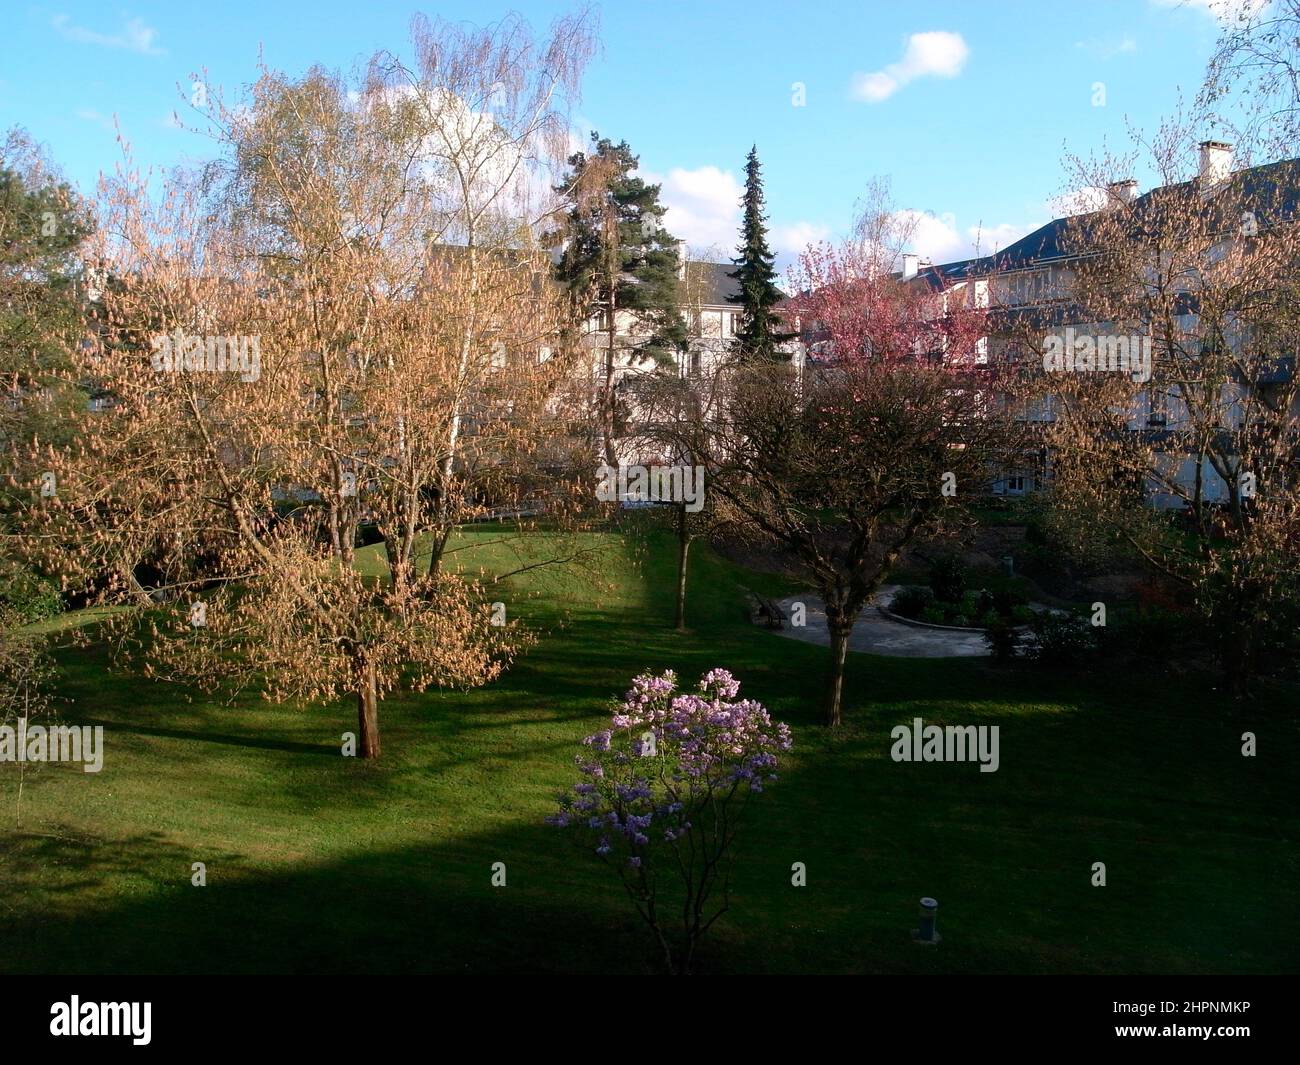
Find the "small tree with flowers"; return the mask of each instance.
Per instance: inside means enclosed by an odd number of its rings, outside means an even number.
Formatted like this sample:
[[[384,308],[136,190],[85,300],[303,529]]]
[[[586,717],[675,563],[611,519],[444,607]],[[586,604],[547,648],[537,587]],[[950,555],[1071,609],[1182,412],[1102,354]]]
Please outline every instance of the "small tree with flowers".
[[[762,704],[737,698],[740,685],[726,670],[714,669],[703,676],[694,692],[680,692],[674,671],[640,674],[615,710],[610,727],[585,738],[576,761],[584,779],[559,799],[560,811],[547,819],[554,825],[573,829],[619,876],[630,899],[656,937],[670,973],[690,974],[700,939],[727,909],[735,842],[742,813],[750,798],[776,779],[778,753],[792,749],[789,727],[772,721]]]

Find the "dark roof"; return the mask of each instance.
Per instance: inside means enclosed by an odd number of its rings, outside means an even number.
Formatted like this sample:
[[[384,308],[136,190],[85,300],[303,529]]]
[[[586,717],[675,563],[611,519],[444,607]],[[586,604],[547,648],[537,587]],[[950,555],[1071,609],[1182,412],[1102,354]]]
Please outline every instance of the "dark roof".
[[[692,303],[697,297],[699,303],[706,306],[721,306],[729,304],[732,296],[739,297],[741,288],[736,280],[727,275],[737,269],[732,263],[716,263],[689,261],[686,266],[692,285],[691,297]]]
[[[1090,214],[1055,219],[991,255],[922,267],[918,274],[936,287],[999,270],[1015,270],[1069,258],[1073,255],[1066,246],[1066,236],[1072,222],[1086,221]],[[1231,205],[1225,208],[1232,218],[1225,218],[1225,226],[1237,224],[1237,212],[1244,208],[1257,207],[1262,215],[1259,219],[1261,227],[1273,221],[1292,220],[1300,215],[1300,158],[1260,165],[1236,172],[1224,187],[1233,189],[1235,195],[1221,199],[1217,194],[1207,202],[1212,209],[1216,201]],[[1158,210],[1162,205],[1185,196],[1198,193],[1197,180],[1154,188],[1133,202],[1133,214],[1139,217],[1145,212]]]

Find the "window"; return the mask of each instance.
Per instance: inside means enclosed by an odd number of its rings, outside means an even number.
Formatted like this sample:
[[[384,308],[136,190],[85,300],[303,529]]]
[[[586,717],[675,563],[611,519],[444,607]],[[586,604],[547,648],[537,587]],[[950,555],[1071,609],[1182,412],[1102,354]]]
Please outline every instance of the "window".
[[[1023,494],[1026,489],[1025,478],[1021,475],[1013,475],[1007,477],[1005,482],[1007,494]]]
[[[1163,391],[1151,388],[1148,392],[1148,425],[1165,425],[1167,421],[1168,409],[1167,394]]]

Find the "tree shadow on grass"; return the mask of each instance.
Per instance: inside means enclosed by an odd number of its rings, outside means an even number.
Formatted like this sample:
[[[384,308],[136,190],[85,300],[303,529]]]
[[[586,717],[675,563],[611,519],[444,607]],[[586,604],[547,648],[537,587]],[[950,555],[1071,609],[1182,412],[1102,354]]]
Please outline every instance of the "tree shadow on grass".
[[[1204,756],[1206,735],[1178,737],[1158,760],[1138,744],[1144,728],[1173,725],[1174,710],[1157,720],[1091,713],[1072,705],[1009,717],[1000,705],[917,700],[889,705],[867,726],[835,739],[807,736],[775,786],[746,815],[731,911],[705,943],[701,972],[1268,972],[1293,966],[1294,907],[1278,906],[1295,818],[1259,821],[1285,790],[1276,774],[1295,750],[1294,730],[1266,765],[1259,794],[1218,783],[1235,768],[1227,755]],[[4,971],[58,973],[659,973],[658,952],[609,871],[550,826],[525,796],[508,797],[501,815],[519,820],[423,845],[374,846],[340,858],[275,865],[142,834],[119,842],[17,837],[0,842],[0,883],[9,908],[0,959]],[[888,725],[916,714],[946,721],[959,711],[966,724],[999,722],[1007,729],[1000,772],[983,776],[973,764],[897,764],[888,757]],[[921,893],[940,898],[944,945],[936,951],[916,948],[908,937]],[[1090,864],[1105,859],[1112,879],[1104,890],[1090,886]],[[193,860],[208,862],[208,886],[189,884]],[[808,887],[791,886],[791,866],[806,863]],[[491,885],[494,862],[506,863],[506,887]],[[1088,751],[1103,736],[1113,749]]]

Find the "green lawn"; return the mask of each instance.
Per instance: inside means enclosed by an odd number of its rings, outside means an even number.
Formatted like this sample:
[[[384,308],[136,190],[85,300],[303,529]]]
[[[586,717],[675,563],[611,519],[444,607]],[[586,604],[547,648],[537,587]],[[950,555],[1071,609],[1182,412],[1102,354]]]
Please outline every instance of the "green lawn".
[[[738,571],[700,549],[695,557],[688,635],[672,632],[673,543],[653,536],[642,550],[592,534],[605,559],[601,584],[576,588],[555,571],[533,570],[498,598],[549,634],[499,682],[481,690],[392,696],[381,709],[385,758],[376,766],[338,756],[340,733],[354,727],[352,704],[309,708],[213,704],[176,687],[109,672],[103,647],[61,650],[68,721],[106,726],[105,770],[96,775],[57,765],[26,775],[20,831],[14,829],[18,768],[0,765],[0,972],[655,971],[657,953],[608,872],[544,822],[557,792],[574,782],[573,753],[636,671],[672,667],[691,682],[708,667],[724,666],[794,730],[796,746],[779,783],[750,807],[731,911],[710,936],[699,967],[705,972],[1267,972],[1296,970],[1296,775],[1300,698],[1294,690],[1270,692],[1245,714],[1230,715],[1205,681],[1167,680],[1152,669],[1102,669],[1085,678],[999,671],[982,662],[851,657],[845,729],[831,735],[816,725],[826,651],[751,627],[742,615],[740,584],[777,593],[779,581]],[[1001,771],[982,775],[974,764],[896,764],[889,759],[889,728],[918,716],[930,723],[1001,725]],[[514,556],[486,526],[459,537],[458,564],[499,572]],[[933,950],[910,943],[918,896],[938,897],[943,945]],[[1241,758],[1240,733],[1257,732],[1259,757]],[[1109,887],[1090,887],[1092,862],[1106,862]],[[792,862],[807,863],[808,887],[789,886]],[[193,861],[207,863],[208,887],[190,886]],[[491,887],[491,864],[507,863],[508,887]]]

